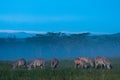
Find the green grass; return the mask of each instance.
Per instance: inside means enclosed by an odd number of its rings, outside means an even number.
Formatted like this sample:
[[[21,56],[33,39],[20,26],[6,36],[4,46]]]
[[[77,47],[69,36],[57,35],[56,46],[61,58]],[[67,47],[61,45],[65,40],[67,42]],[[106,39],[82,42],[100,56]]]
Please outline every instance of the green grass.
[[[71,60],[67,60],[61,61],[61,62],[58,67],[57,69],[53,70],[49,67],[49,64],[47,64],[45,69],[37,69],[39,68],[31,70],[30,71],[26,69],[20,69],[20,68],[13,70],[11,65],[9,64],[11,63],[4,62],[0,62],[0,80],[120,80],[120,63],[119,61],[120,59],[113,59],[112,64],[113,62],[113,68],[112,70],[102,69],[104,70],[98,69],[75,69],[72,61]]]

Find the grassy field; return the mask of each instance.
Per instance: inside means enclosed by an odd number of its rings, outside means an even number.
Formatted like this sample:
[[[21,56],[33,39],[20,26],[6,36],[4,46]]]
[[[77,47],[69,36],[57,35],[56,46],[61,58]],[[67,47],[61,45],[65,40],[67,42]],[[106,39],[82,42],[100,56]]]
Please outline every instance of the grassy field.
[[[112,68],[112,70],[102,69],[104,70],[98,69],[75,69],[72,61],[70,60],[61,60],[61,61],[57,69],[53,70],[49,67],[49,63],[47,63],[46,68],[41,70],[42,69],[37,68],[37,69],[30,70],[30,71],[26,69],[20,69],[20,68],[13,70],[11,65],[10,62],[2,61],[0,63],[0,80],[120,80],[120,59],[112,59],[113,70]]]

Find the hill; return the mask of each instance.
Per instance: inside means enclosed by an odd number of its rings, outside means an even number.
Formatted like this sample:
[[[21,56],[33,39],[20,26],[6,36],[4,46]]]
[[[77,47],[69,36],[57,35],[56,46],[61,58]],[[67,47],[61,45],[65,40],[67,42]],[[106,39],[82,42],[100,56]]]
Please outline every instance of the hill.
[[[115,57],[119,57],[120,55],[120,33],[112,34],[108,34],[94,35],[88,32],[84,33],[67,33],[57,32],[59,33],[51,32],[46,32],[48,33],[40,34],[36,34],[24,37],[18,38],[16,34],[14,37],[8,36],[10,37],[1,37],[0,40],[0,59],[15,59],[23,57],[29,59],[38,57],[42,57],[47,59],[55,57],[62,58],[73,58],[77,56],[83,56],[94,57],[100,55],[98,56]],[[28,32],[27,35],[29,35]],[[23,32],[22,34],[24,34]]]

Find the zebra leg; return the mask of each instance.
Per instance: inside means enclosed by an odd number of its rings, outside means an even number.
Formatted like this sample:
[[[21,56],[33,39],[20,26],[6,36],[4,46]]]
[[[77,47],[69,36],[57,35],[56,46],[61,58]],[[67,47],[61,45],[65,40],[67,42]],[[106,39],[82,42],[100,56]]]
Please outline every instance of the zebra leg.
[[[95,66],[96,70],[98,68],[98,64],[96,62]]]
[[[111,69],[111,65],[107,65],[107,69]]]
[[[76,70],[78,68],[78,64],[75,64],[74,68],[75,67]]]

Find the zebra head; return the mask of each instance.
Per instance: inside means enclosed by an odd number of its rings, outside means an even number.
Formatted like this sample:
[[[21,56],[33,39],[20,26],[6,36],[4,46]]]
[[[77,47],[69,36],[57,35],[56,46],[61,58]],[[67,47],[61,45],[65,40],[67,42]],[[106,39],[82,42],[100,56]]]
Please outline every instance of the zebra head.
[[[55,58],[51,60],[51,67],[54,69],[58,66],[59,62],[60,61],[56,58]]]
[[[15,63],[13,65],[13,69],[15,69],[17,67],[26,67],[26,60],[23,58],[20,59],[15,61]]]

